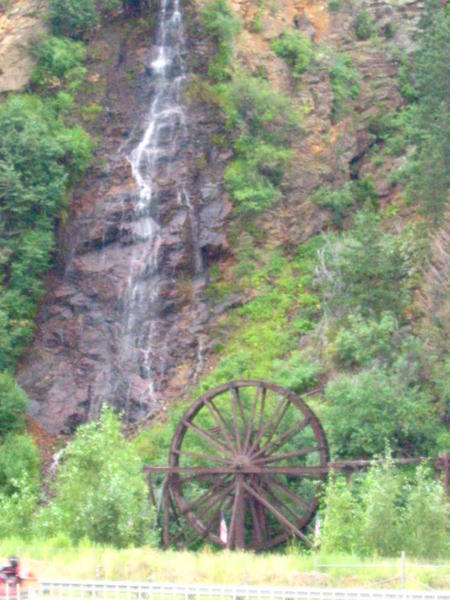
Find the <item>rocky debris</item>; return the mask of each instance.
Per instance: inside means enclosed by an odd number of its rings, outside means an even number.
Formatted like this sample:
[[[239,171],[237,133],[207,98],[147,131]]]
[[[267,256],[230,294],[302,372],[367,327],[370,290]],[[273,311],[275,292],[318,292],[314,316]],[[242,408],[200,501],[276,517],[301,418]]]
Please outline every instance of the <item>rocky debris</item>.
[[[23,90],[29,83],[34,63],[29,51],[30,43],[46,30],[42,20],[46,5],[45,0],[10,0],[2,10],[0,5],[0,93],[19,91]]]

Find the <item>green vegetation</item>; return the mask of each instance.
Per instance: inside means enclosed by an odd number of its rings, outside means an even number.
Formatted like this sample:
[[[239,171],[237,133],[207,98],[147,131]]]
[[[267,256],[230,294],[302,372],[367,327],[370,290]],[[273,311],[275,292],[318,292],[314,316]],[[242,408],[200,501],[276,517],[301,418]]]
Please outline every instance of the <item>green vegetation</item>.
[[[55,106],[31,95],[12,96],[0,106],[0,334],[0,368],[12,368],[33,333],[36,308],[45,292],[41,279],[51,265],[54,245],[54,226],[65,205],[67,188],[86,168],[91,159],[92,143],[86,132],[80,126],[66,127]]]
[[[321,207],[330,211],[331,217],[334,224],[338,227],[342,227],[344,218],[350,214],[351,209],[357,206],[361,208],[376,208],[378,199],[376,194],[375,185],[372,177],[365,177],[365,178],[345,183],[339,190],[335,190],[330,186],[323,186],[316,191],[312,197],[311,201]]]
[[[229,69],[232,56],[232,45],[233,37],[239,33],[241,29],[241,23],[230,9],[226,0],[212,0],[205,8],[201,15],[202,24],[212,44],[214,44],[216,50],[215,57],[209,64],[208,73],[209,77],[216,81],[222,81],[229,78]]]
[[[293,71],[293,77],[299,79],[308,68],[311,62],[314,53],[311,41],[307,38],[299,31],[293,32],[284,32],[278,39],[272,40],[271,45],[276,55],[285,59],[288,65],[292,67]]]
[[[38,520],[43,531],[48,535],[57,535],[62,533],[75,542],[83,538],[96,542],[118,546],[141,545],[155,540],[154,525],[148,501],[148,489],[142,470],[142,464],[130,443],[125,440],[121,432],[121,421],[111,410],[104,409],[99,421],[79,427],[73,440],[65,449],[58,470],[53,500],[44,508]]]
[[[37,60],[37,64],[32,75],[32,83],[37,88],[48,89],[54,91],[63,87],[72,93],[76,91],[82,83],[86,74],[86,70],[83,65],[86,60],[86,48],[84,44],[64,37],[49,36],[44,38],[38,42],[33,50],[33,53]]]
[[[357,13],[355,24],[355,30],[358,40],[366,40],[373,36],[376,32],[375,24],[373,19],[368,11],[362,10]]]
[[[66,35],[73,38],[78,39],[85,37],[97,27],[103,14],[106,14],[116,9],[122,4],[133,4],[131,2],[121,2],[121,0],[50,0],[49,7],[49,17],[54,33],[61,35]],[[139,2],[132,2],[135,4]]]
[[[411,555],[419,557],[435,558],[448,556],[449,546],[447,531],[449,514],[448,505],[444,498],[443,486],[435,481],[424,466],[417,468],[414,476],[410,477],[393,466],[389,455],[383,464],[373,466],[365,475],[354,478],[352,487],[348,486],[343,478],[330,478],[326,488],[323,500],[324,524],[321,542],[321,550],[326,553],[341,551],[359,555],[393,556],[404,550]]]
[[[331,117],[334,123],[338,122],[348,111],[349,102],[356,99],[360,93],[360,87],[361,83],[359,75],[350,56],[345,54],[334,53],[331,60],[330,75],[331,86],[334,96],[334,100]]]

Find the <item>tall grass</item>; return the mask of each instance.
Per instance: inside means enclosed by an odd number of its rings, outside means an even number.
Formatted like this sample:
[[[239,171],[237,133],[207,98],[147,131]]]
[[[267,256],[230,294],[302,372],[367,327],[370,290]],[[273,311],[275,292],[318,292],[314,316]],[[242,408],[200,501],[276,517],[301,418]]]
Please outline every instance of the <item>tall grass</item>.
[[[163,551],[148,547],[118,550],[84,541],[74,548],[65,537],[61,536],[53,539],[25,541],[19,538],[0,539],[0,557],[19,555],[27,569],[32,569],[40,579],[92,579],[99,576],[109,580],[126,580],[183,583],[242,584],[281,586],[368,586],[383,585],[394,588],[400,585],[401,559],[366,560],[347,555],[303,554],[294,546],[282,553],[256,554],[248,552],[215,551],[207,548],[199,552],[177,551]],[[413,560],[407,560],[406,571],[408,586],[412,588],[450,588],[450,561],[442,562],[427,566]]]

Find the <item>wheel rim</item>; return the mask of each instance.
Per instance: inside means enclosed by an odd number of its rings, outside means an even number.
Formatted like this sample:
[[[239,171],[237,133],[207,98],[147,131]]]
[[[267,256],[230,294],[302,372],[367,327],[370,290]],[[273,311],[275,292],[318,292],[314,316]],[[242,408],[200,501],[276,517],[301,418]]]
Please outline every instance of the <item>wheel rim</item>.
[[[326,437],[319,420],[303,399],[291,391],[270,383],[258,381],[233,381],[208,392],[193,404],[181,420],[173,438],[168,464],[175,469],[182,467],[183,473],[175,472],[170,475],[170,485],[177,508],[199,535],[221,546],[264,550],[280,544],[295,535],[307,543],[311,543],[302,531],[313,518],[318,506],[317,493],[326,475],[329,455]],[[222,514],[228,519],[228,540],[226,545],[217,533]]]

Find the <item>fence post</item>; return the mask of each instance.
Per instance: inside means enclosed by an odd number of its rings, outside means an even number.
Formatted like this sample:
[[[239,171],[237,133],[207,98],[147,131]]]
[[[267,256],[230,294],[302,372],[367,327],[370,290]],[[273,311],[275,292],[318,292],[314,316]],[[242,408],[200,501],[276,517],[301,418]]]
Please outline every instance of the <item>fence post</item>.
[[[401,553],[401,588],[404,593],[406,580],[405,557],[405,552],[404,549]]]

